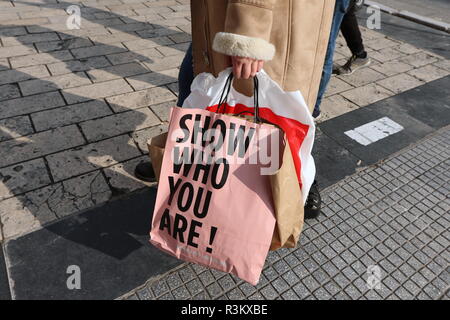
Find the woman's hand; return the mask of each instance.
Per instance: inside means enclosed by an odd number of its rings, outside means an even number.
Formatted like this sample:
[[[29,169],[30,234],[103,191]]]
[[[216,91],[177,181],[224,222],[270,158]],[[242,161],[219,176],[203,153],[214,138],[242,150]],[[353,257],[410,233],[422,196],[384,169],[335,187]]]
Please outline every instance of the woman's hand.
[[[250,58],[246,58],[242,57],[232,56],[231,58],[232,62],[233,70],[234,77],[238,79],[248,79],[255,76],[257,72],[259,72],[263,68],[264,60],[258,60]]]

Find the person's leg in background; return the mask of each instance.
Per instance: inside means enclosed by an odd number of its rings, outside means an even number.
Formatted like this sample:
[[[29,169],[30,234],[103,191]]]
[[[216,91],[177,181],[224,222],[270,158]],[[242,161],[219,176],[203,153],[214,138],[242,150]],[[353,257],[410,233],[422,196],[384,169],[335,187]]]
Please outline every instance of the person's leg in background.
[[[192,42],[187,51],[180,67],[178,78],[178,82],[179,92],[178,97],[177,106],[182,107],[185,99],[189,96],[191,92],[190,88],[192,83],[194,79],[193,60],[192,49]]]
[[[341,26],[341,30],[342,34],[346,41],[348,47],[352,53],[352,57],[348,60],[346,64],[340,67],[332,72],[341,75],[347,75],[351,74],[358,69],[365,66],[369,65],[371,61],[367,54],[364,47],[361,33],[359,27],[356,15],[356,0],[352,0],[350,4],[349,8],[343,19]]]
[[[333,67],[333,59],[336,40],[338,36],[341,24],[350,2],[350,0],[336,0],[336,2],[332,24],[330,35],[323,71],[316,104],[312,116],[317,119],[320,115],[320,106],[325,92],[332,75]],[[317,182],[315,181],[312,185],[305,205],[304,216],[305,219],[311,219],[316,218],[320,215],[321,203],[321,198]]]
[[[316,118],[320,116],[320,106],[325,92],[332,75],[333,67],[333,59],[336,42],[339,32],[341,24],[350,2],[350,0],[336,0],[335,9],[332,24],[328,46],[324,65],[323,70],[321,81],[315,107],[313,113],[313,117]]]
[[[193,62],[192,49],[192,42],[187,51],[180,67],[178,78],[178,82],[179,92],[178,97],[177,106],[181,107],[183,104],[185,99],[189,96],[191,92],[190,88],[192,83],[194,79]],[[135,169],[135,176],[139,179],[144,181],[151,182],[155,181],[155,175],[150,161],[146,161],[138,164]]]

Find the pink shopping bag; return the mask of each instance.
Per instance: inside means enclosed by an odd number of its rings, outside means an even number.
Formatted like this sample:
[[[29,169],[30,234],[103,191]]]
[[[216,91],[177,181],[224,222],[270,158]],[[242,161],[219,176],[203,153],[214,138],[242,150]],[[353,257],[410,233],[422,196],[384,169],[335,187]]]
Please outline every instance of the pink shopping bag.
[[[171,114],[167,141],[165,147],[150,235],[152,244],[164,251],[181,259],[233,274],[253,285],[257,284],[270,247],[275,225],[274,210],[269,175],[262,173],[267,164],[262,164],[255,155],[263,139],[279,139],[280,131],[273,126],[251,122],[242,118],[216,113],[202,109],[185,109],[174,107]]]

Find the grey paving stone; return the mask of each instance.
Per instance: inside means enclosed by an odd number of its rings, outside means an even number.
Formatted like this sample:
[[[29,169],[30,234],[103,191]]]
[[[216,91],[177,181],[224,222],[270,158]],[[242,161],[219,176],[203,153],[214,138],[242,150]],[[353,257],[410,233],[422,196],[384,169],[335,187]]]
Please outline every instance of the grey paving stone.
[[[104,68],[100,69],[94,69],[87,72],[89,76],[94,83],[106,81],[136,75],[150,72],[149,70],[139,63],[133,62],[134,63],[129,63],[121,65],[117,65]]]
[[[331,296],[334,296],[339,293],[342,289],[333,282],[328,282],[324,287]]]
[[[318,281],[319,283],[323,285],[325,283],[330,279],[326,273],[321,269],[316,269],[318,270],[314,271],[312,275],[313,275],[314,279]]]
[[[131,25],[126,25],[120,26],[121,30],[114,28],[109,29],[117,31],[108,35],[96,35],[90,36],[90,39],[97,44],[107,44],[120,43],[125,41],[129,41],[137,39],[137,35],[133,31],[136,31],[136,29],[140,29],[145,27],[145,26],[149,27],[149,25],[144,23],[138,23]],[[132,32],[123,32],[121,31],[130,31]]]
[[[245,297],[243,293],[238,289],[240,288],[236,288],[227,293],[227,297],[231,300],[243,300]]]
[[[161,121],[169,121],[170,113],[171,108],[175,106],[176,106],[177,101],[173,100],[171,100],[166,102],[157,104],[150,106],[150,108],[158,117]]]
[[[151,288],[151,289],[154,295],[157,297],[161,296],[165,294],[169,291],[169,288],[164,280],[158,280],[148,286]]]
[[[255,286],[252,285],[248,283],[244,282],[243,284],[239,285],[239,287],[242,293],[247,297],[248,297],[254,293],[255,293],[256,289]]]
[[[191,264],[191,266],[196,274],[198,275],[206,271],[210,269],[208,269],[205,267],[201,265],[195,264]]]
[[[9,197],[29,191],[52,183],[45,164],[42,158],[33,160],[8,167],[0,168],[0,181],[2,182],[0,185],[0,201]]]
[[[136,61],[145,62],[152,62],[156,58],[161,58],[163,55],[154,48],[149,48],[151,49],[137,50],[133,52],[126,52],[111,54],[109,54],[105,57],[114,65],[128,63]]]
[[[95,205],[103,203],[107,201],[111,198],[112,193],[101,172],[97,171],[63,181],[61,184],[62,189],[53,195],[53,197],[48,202],[53,211],[60,217],[67,216],[75,212],[89,208]]]
[[[86,209],[110,199],[111,192],[103,177],[100,172],[97,172],[84,175],[26,193],[0,202],[0,218],[3,224],[3,233],[6,238],[9,238],[29,232],[37,228],[58,218],[66,216],[78,211]]]
[[[35,131],[34,130],[28,116],[20,116],[18,117],[9,118],[0,120],[0,127],[2,128],[0,131],[0,142],[31,134]]]
[[[251,300],[264,300],[264,298],[260,293],[256,293],[254,294],[247,299]]]
[[[3,101],[0,105],[0,118],[12,117],[14,116],[27,114],[33,112],[49,109],[53,107],[63,106],[65,103],[61,96],[59,92],[52,92],[36,95],[31,97],[27,97],[14,99]]]
[[[270,251],[267,256],[266,261],[266,263],[271,264],[272,264],[280,260],[281,259],[280,257],[276,251]]]
[[[97,45],[88,47],[72,49],[71,51],[75,58],[79,59],[82,58],[86,58],[94,56],[101,56],[116,53],[126,52],[128,50],[121,44],[109,45],[105,45],[99,44]]]
[[[24,96],[40,93],[62,89],[80,86],[91,84],[91,82],[84,72],[77,72],[79,73],[74,73],[57,76],[50,77],[46,78],[29,80],[21,82],[19,84],[21,91]]]
[[[171,56],[178,55],[181,53],[185,53],[189,47],[189,44],[191,43],[178,43],[180,44],[162,46],[155,48],[165,56]]]
[[[66,125],[73,124],[95,118],[103,117],[111,114],[113,112],[103,100],[93,100],[86,102],[72,105],[35,113],[30,115],[36,130],[41,131]]]
[[[14,69],[15,70],[5,70],[0,72],[0,85],[18,82],[34,78],[40,78],[48,76],[49,73],[43,64],[38,66],[34,66]]]
[[[399,297],[402,300],[410,300],[414,298],[414,296],[404,288],[403,287],[399,287],[395,292],[395,295]]]
[[[18,36],[23,35],[27,33],[26,29],[23,27],[2,27],[2,29],[0,31],[0,36],[3,37],[7,37]]]
[[[299,300],[299,298],[295,293],[293,290],[290,290],[286,291],[286,292],[282,294],[282,299],[285,300]]]
[[[330,300],[332,298],[330,294],[323,288],[320,288],[313,293],[315,298],[319,300]]]
[[[330,276],[332,277],[338,273],[340,272],[332,262],[326,262],[322,267],[325,272]]]
[[[159,58],[155,58],[150,62],[144,62],[144,65],[150,70],[154,72],[156,72],[170,69],[176,67],[177,67],[182,64],[181,63],[184,57],[184,54],[178,54],[180,55],[176,55],[167,57]]]
[[[192,298],[194,299],[192,300],[208,300],[210,299],[208,295],[205,291],[203,291]]]
[[[234,281],[231,277],[231,276],[227,274],[228,275],[226,275],[218,280],[218,282],[224,291],[225,291],[229,290],[235,286],[235,282]]]
[[[283,274],[289,271],[290,269],[289,265],[284,261],[282,260],[279,261],[273,264],[273,268],[280,274]]]
[[[215,280],[215,279],[210,271],[209,270],[204,272],[199,275],[198,276],[200,280],[203,284],[205,286],[206,286],[216,281]]]
[[[70,60],[74,58],[68,50],[60,50],[62,51],[57,51],[50,53],[52,54],[46,53],[41,53],[10,58],[11,67],[16,68],[38,65],[53,63]]]
[[[177,81],[179,71],[176,69],[170,69],[159,72],[146,73],[146,74],[129,77],[126,79],[135,90],[141,90],[154,87],[172,83]]]
[[[186,282],[186,287],[189,291],[191,295],[195,295],[198,294],[204,290],[204,287],[203,287],[198,279],[195,279],[191,281],[187,283]]]
[[[10,67],[9,62],[7,58],[0,58],[0,71],[2,71],[10,69]]]
[[[285,257],[284,258],[284,259],[288,265],[292,268],[300,264],[299,258],[298,260],[294,254],[290,254]]]
[[[37,34],[33,35],[29,34],[20,36],[12,37],[4,37],[2,38],[2,42],[5,47],[21,45],[26,44],[31,44],[37,42],[59,40],[59,39],[58,35],[54,32],[44,32]]]
[[[288,284],[287,282],[282,279],[284,278],[277,278],[279,279],[275,279],[271,284],[279,294],[281,294],[287,290],[289,289],[289,287],[293,284]]]
[[[94,84],[82,86],[74,88],[65,89],[63,92],[64,97],[69,104],[73,104],[79,102],[88,101],[86,100],[96,99],[108,97],[114,95],[125,93],[133,91],[126,81],[122,79],[116,79],[118,80],[113,80]]]
[[[130,51],[132,51],[149,48],[153,48],[166,45],[173,44],[173,41],[169,39],[171,38],[165,37],[156,37],[152,38],[142,39],[122,42]]]
[[[0,58],[7,58],[19,56],[28,55],[36,52],[36,51],[32,46],[20,45],[14,45],[16,46],[0,47]]]
[[[52,75],[59,75],[74,72],[85,71],[93,69],[101,68],[106,67],[111,65],[109,61],[103,56],[97,57],[92,57],[62,62],[53,63],[46,65],[50,71]]]
[[[297,294],[300,299],[304,299],[310,295],[310,291],[309,290],[303,283],[299,283],[293,287],[294,292]]]
[[[212,298],[216,298],[222,294],[223,292],[221,287],[216,283],[213,283],[207,287],[207,290],[209,294]]]
[[[187,282],[192,280],[197,277],[195,273],[190,266],[191,265],[186,265],[186,266],[178,271],[179,274],[183,282],[183,283],[187,283]]]
[[[189,292],[185,286],[183,286],[176,288],[177,289],[171,291],[172,294],[176,300],[185,300],[189,298],[190,297],[190,293]]]
[[[263,271],[264,276],[270,281],[278,277],[278,273],[271,267],[266,267]]]
[[[152,300],[154,297],[152,293],[145,287],[137,291],[137,294],[140,300]]]
[[[183,283],[180,277],[177,273],[173,273],[165,277],[167,279],[165,279],[170,288],[173,289],[180,287]]]
[[[269,285],[260,290],[260,291],[264,298],[268,300],[272,300],[278,297],[279,297],[279,295],[276,290],[275,290],[273,286]]]
[[[52,41],[36,43],[35,45],[39,52],[50,52],[54,51],[72,49],[92,46],[93,44],[89,39],[83,38],[71,38],[71,39]],[[32,34],[33,38],[36,35]]]
[[[86,121],[80,124],[83,132],[90,142],[97,141],[121,134],[131,132],[142,129],[155,126],[161,123],[152,111],[147,108],[141,108],[143,109],[138,109],[93,120]]]
[[[0,88],[0,101],[16,98],[20,97],[21,95],[18,86],[14,84],[7,84],[5,85],[1,85]]]
[[[119,162],[127,160],[141,155],[128,135],[123,135],[91,144],[47,156],[47,158],[51,172],[55,180],[58,181],[76,175],[96,170],[96,169],[113,165]],[[66,170],[69,166],[71,170]]]
[[[39,157],[62,150],[84,144],[84,139],[76,126],[68,126],[66,127],[58,128],[40,133],[18,138],[0,143],[0,147],[4,155],[0,159],[0,167],[1,167]]]
[[[262,274],[261,273],[259,280],[259,281],[255,287],[259,290],[266,286],[268,283],[269,285],[269,280]]]
[[[167,293],[158,298],[158,300],[175,300],[174,296],[171,293]]]
[[[108,102],[115,112],[120,112],[143,107],[155,105],[165,102],[170,101],[174,101],[175,97],[167,88],[163,87],[154,88],[120,95],[106,98]],[[161,110],[157,107],[153,110],[157,112],[158,115],[161,114]]]

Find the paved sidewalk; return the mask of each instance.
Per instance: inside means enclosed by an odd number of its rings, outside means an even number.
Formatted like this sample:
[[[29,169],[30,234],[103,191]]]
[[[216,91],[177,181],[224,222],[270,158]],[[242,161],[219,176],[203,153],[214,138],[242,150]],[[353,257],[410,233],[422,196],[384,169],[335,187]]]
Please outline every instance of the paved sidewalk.
[[[415,29],[384,14],[380,32],[362,28],[363,37],[373,64],[349,76],[333,77],[322,106],[323,116],[316,145],[320,166],[322,186],[334,185],[324,190],[324,214],[318,221],[308,222],[298,249],[270,253],[260,285],[252,287],[222,273],[214,272],[170,258],[148,244],[148,225],[156,189],[132,177],[135,165],[147,159],[146,140],[166,129],[169,108],[176,102],[178,68],[191,39],[189,0],[18,0],[10,1],[0,0],[0,297],[19,299],[54,298],[75,299],[116,298],[138,286],[142,287],[125,295],[127,299],[200,298],[311,299],[342,298],[398,298],[449,299],[449,275],[449,125],[448,84],[450,80],[450,62],[442,34],[422,27]],[[385,116],[403,126],[406,130],[364,148],[345,138],[344,132]],[[74,263],[83,269],[83,290],[67,290],[65,270]],[[369,290],[366,283],[369,265],[381,268],[382,289]],[[81,30],[69,30],[66,23],[69,16],[65,10],[73,4],[81,10]],[[343,64],[351,54],[339,37],[335,57],[336,63]],[[434,135],[384,161],[389,155],[430,134]]]
[[[0,242],[20,237],[58,220],[147,186],[133,177],[133,168],[147,157],[145,140],[165,130],[169,107],[176,101],[178,68],[190,41],[190,9],[188,0],[106,0],[68,1],[50,0],[0,1],[0,154]],[[363,35],[373,63],[370,67],[359,71],[350,76],[333,78],[323,106],[325,120],[365,106],[450,74],[450,61],[438,55],[364,28]],[[71,5],[79,6],[81,13],[81,30],[69,30],[66,25],[69,15],[64,11]],[[344,63],[350,54],[341,37],[338,42],[336,58],[338,63]]]
[[[122,297],[126,299],[160,300],[167,299],[443,299],[450,300],[450,200],[450,127],[446,127],[432,137],[428,138],[388,159],[379,165],[369,167],[323,191],[325,207],[318,221],[307,221],[298,249],[284,249],[269,254],[260,282],[256,287],[243,282],[235,277],[199,266],[187,263],[163,276],[151,280],[143,286]],[[381,283],[380,287],[368,288],[369,269],[375,271],[379,267]]]

